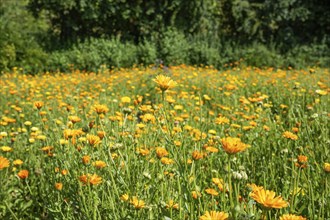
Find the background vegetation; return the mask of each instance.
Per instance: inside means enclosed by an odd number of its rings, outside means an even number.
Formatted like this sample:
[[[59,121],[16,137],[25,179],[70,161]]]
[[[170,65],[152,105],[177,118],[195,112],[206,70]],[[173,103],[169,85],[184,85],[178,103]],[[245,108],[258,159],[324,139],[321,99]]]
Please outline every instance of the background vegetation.
[[[218,68],[223,68],[225,64],[234,64],[262,66],[285,67],[289,66],[297,68],[308,66],[329,66],[330,26],[329,4],[324,0],[278,0],[274,1],[268,0],[207,0],[203,1],[195,0],[166,0],[152,1],[140,0],[136,1],[88,0],[69,0],[65,1],[43,0],[2,0],[0,4],[0,30],[1,34],[0,39],[0,70],[4,71],[16,66],[24,67],[25,71],[32,72],[51,70],[68,70],[73,65],[78,69],[95,70],[104,64],[110,67],[127,67],[137,63],[147,65],[161,62],[167,65],[179,64],[183,63],[212,65]]]

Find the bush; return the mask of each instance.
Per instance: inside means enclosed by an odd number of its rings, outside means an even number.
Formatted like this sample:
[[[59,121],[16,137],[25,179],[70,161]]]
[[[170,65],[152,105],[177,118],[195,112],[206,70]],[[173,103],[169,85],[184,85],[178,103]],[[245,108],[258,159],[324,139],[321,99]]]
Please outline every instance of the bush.
[[[212,65],[216,67],[219,67],[221,63],[219,48],[215,46],[215,47],[210,46],[207,42],[198,40],[197,42],[196,40],[192,42],[189,52],[189,59],[190,64],[194,64],[192,65],[199,64]]]
[[[159,58],[164,61],[165,65],[177,65],[188,62],[188,54],[190,46],[184,34],[175,29],[168,29],[161,34],[161,38],[159,44]]]

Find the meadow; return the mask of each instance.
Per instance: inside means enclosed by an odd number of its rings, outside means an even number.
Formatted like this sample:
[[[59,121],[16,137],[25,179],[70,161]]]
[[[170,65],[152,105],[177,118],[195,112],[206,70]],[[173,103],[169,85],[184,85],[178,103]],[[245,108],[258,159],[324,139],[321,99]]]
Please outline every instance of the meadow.
[[[96,72],[86,72],[72,69],[70,73],[46,73],[33,76],[22,74],[22,69],[16,68],[10,73],[4,73],[0,77],[0,219],[186,219],[192,220],[221,219],[330,219],[330,161],[329,98],[330,88],[329,69],[261,69],[249,67],[236,67],[220,71],[208,66],[198,67],[181,65],[167,68],[159,67],[120,69],[110,70],[105,67]]]

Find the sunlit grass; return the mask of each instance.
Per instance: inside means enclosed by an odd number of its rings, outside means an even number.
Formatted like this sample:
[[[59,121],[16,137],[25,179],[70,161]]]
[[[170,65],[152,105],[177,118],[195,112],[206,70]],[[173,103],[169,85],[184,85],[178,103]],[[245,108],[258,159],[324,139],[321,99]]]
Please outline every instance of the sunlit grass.
[[[164,70],[160,68],[108,70],[103,70],[97,73],[87,73],[79,71],[32,76],[20,74],[18,70],[1,76],[0,81],[0,187],[0,219],[165,219],[207,219],[211,217],[219,219],[281,219],[287,219],[285,214],[295,215],[299,219],[321,219],[330,218],[328,206],[330,198],[329,187],[329,144],[329,96],[330,90],[329,69],[303,70],[281,70],[248,68],[219,71],[209,67],[200,68],[184,66],[178,66]]]

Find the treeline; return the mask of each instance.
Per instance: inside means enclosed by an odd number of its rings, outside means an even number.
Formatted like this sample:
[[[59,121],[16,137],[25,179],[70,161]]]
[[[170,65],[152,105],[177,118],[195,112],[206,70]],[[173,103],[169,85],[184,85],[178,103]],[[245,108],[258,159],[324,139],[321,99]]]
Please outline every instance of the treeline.
[[[289,66],[297,68],[308,66],[321,66],[330,67],[330,4],[325,0],[199,0],[160,0],[156,1],[138,0],[134,1],[124,0],[67,0],[63,1],[45,0],[2,0],[0,7],[0,54],[0,70],[8,70],[15,66],[22,66],[28,71],[67,70],[73,65],[78,69],[94,70],[103,65],[111,67],[127,67],[137,64],[147,65],[161,62],[167,65],[174,65],[183,63],[195,65],[204,64],[221,68],[231,64],[262,66],[285,67]]]

